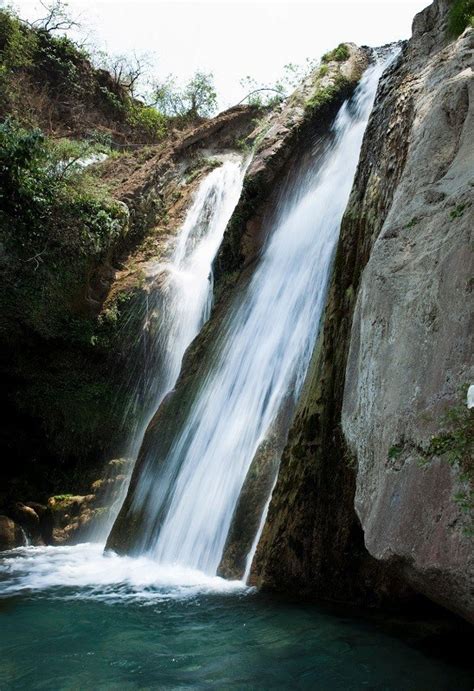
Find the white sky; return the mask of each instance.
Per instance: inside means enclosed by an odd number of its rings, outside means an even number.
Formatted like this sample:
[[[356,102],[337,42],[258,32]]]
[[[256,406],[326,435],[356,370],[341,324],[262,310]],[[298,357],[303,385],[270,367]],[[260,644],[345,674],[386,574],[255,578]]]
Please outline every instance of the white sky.
[[[197,68],[213,72],[222,107],[230,106],[246,95],[239,83],[241,78],[249,74],[259,82],[273,82],[281,76],[284,65],[290,62],[303,63],[306,58],[316,58],[342,41],[351,41],[360,45],[380,45],[410,36],[413,15],[428,4],[431,0],[312,0],[305,2],[285,0],[222,0],[213,2],[193,0],[69,0],[71,15],[80,15],[81,23],[89,29],[94,43],[112,53],[152,53],[153,71],[161,79],[171,72],[184,82]],[[32,19],[38,17],[38,2],[34,0],[12,0],[21,17]]]

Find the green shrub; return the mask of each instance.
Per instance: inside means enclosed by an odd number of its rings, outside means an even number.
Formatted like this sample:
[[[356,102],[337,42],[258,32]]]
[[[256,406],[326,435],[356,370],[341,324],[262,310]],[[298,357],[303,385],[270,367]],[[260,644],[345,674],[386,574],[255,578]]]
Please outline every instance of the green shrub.
[[[142,131],[145,136],[154,139],[159,139],[166,134],[168,118],[151,106],[144,106],[137,102],[133,102],[128,112],[127,119],[131,126]]]
[[[83,91],[86,86],[82,77],[80,78],[84,61],[88,57],[75,43],[65,36],[57,37],[43,30],[36,31],[37,39],[37,46],[34,59],[36,65],[48,74],[48,80],[57,91],[66,89],[77,93]]]
[[[321,59],[323,63],[327,63],[332,61],[343,62],[349,58],[350,54],[349,50],[346,44],[340,43],[336,48],[329,52],[323,55]]]
[[[450,37],[455,38],[459,36],[468,27],[474,27],[474,0],[455,0],[450,10],[448,20],[448,33]]]
[[[8,118],[0,127],[0,229],[7,250],[22,259],[40,256],[43,264],[46,255],[53,255],[60,250],[65,255],[100,256],[122,231],[124,224],[123,207],[114,202],[105,199],[96,186],[87,185],[87,173],[72,164],[75,160],[97,150],[86,143],[66,140],[51,143],[39,129],[27,130]],[[32,265],[37,266],[38,260]]]
[[[5,69],[12,70],[30,65],[37,43],[35,34],[30,30],[10,12],[7,10],[0,10],[0,62]]]
[[[305,104],[307,110],[316,111],[330,103],[338,94],[342,90],[347,86],[348,82],[343,75],[338,74],[333,83],[317,88],[309,100]]]
[[[454,220],[463,216],[465,210],[469,205],[465,203],[466,204],[458,204],[454,209],[450,211],[450,221]]]

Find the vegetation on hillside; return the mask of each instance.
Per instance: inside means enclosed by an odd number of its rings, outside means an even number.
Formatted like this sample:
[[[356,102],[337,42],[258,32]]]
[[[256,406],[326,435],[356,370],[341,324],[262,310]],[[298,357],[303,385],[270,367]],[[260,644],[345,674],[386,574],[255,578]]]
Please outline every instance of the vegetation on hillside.
[[[451,37],[456,38],[468,27],[474,27],[474,0],[455,0],[450,10],[448,20],[448,32]]]
[[[336,48],[329,52],[323,55],[321,59],[323,63],[327,63],[333,61],[339,62],[343,62],[348,59],[349,55],[350,55],[349,50],[346,44],[340,43]]]
[[[122,180],[140,161],[157,155],[177,129],[189,129],[214,112],[217,98],[211,74],[198,72],[181,88],[171,76],[148,90],[148,101],[138,98],[146,64],[136,57],[100,56],[92,59],[86,50],[63,33],[72,25],[62,0],[54,0],[46,17],[32,25],[20,19],[11,10],[0,10],[0,267],[2,286],[0,297],[0,374],[5,384],[0,394],[1,407],[9,411],[0,435],[5,477],[21,477],[35,488],[48,487],[47,491],[62,490],[65,476],[69,486],[78,486],[72,474],[103,462],[120,442],[124,413],[129,407],[121,358],[129,344],[128,334],[139,332],[137,303],[141,288],[128,288],[103,305],[115,273],[127,252],[132,251],[162,210],[162,200],[149,191],[132,208],[130,220],[126,206],[114,199],[116,178]],[[309,62],[302,68],[288,65],[282,80],[274,86],[273,94],[279,102],[314,66]],[[113,159],[101,167],[94,165],[100,155]],[[259,93],[247,100],[262,103]],[[92,479],[84,475],[83,479],[86,487]]]

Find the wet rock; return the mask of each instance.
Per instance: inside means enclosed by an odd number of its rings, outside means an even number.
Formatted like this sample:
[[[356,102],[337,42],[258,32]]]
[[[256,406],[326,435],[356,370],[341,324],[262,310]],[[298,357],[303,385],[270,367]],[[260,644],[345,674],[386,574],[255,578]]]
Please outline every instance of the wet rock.
[[[38,514],[33,507],[17,502],[11,509],[9,513],[15,522],[19,524],[26,534],[31,542],[35,544],[41,544],[42,540],[40,525],[40,519]]]
[[[57,495],[50,498],[42,514],[40,525],[43,538],[48,544],[74,544],[88,540],[100,523],[107,520],[110,511],[129,475],[130,459],[119,458],[109,461],[105,468],[104,476],[91,483],[90,493],[86,495],[75,495],[69,494]]]
[[[218,570],[218,575],[230,579],[242,579],[245,573],[248,558],[251,554],[260,529],[262,518],[277,476],[281,456],[285,445],[294,407],[294,397],[288,396],[281,406],[280,412],[271,426],[266,436],[259,445],[253,459],[242,487],[227,538],[222,557]]]
[[[220,576],[230,579],[242,579],[245,573],[247,557],[251,551],[252,545],[260,525],[261,517],[272,488],[279,464],[282,448],[274,437],[265,440],[260,444],[248,472],[240,494],[224,549],[223,556],[217,572]]]
[[[25,536],[20,526],[7,516],[0,515],[0,550],[7,550],[16,548],[25,544]]]
[[[261,585],[325,598],[366,602],[397,601],[415,590],[468,618],[472,617],[472,545],[465,531],[466,521],[455,495],[466,490],[459,465],[437,457],[420,466],[419,449],[426,449],[444,414],[453,407],[459,386],[469,382],[467,352],[472,350],[468,328],[469,261],[467,243],[470,220],[469,171],[472,176],[472,75],[471,71],[472,29],[450,44],[445,33],[448,2],[437,0],[414,19],[413,38],[402,49],[401,55],[381,82],[361,153],[359,167],[342,227],[324,325],[283,458],[266,525],[254,562],[253,577]]]
[[[332,62],[323,69],[316,68],[293,94],[281,105],[262,118],[248,139],[254,141],[254,154],[245,178],[242,194],[228,227],[215,263],[216,292],[219,297],[222,290],[229,291],[229,285],[235,282],[239,272],[257,258],[268,233],[267,217],[276,203],[280,186],[285,176],[289,176],[296,159],[301,166],[301,157],[307,150],[307,142],[328,136],[329,125],[343,102],[353,91],[370,61],[370,51],[351,44],[346,44],[348,57],[343,63]]]
[[[461,404],[465,408],[463,387],[473,378],[471,284],[474,267],[471,246],[474,215],[472,188],[474,121],[472,72],[470,68],[474,37],[472,29],[450,45],[438,44],[431,22],[442,10],[443,3],[437,3],[415,23],[422,43],[414,55],[431,53],[416,78],[415,110],[405,168],[392,205],[365,268],[355,310],[346,375],[342,420],[344,433],[357,460],[356,510],[364,531],[365,544],[372,555],[383,562],[396,557],[407,580],[428,597],[474,621],[474,553],[469,515],[474,516],[474,507],[469,499],[474,476],[463,463],[461,448],[454,461],[442,449],[435,449],[431,440],[450,432],[459,436],[459,416],[450,424],[449,417]]]

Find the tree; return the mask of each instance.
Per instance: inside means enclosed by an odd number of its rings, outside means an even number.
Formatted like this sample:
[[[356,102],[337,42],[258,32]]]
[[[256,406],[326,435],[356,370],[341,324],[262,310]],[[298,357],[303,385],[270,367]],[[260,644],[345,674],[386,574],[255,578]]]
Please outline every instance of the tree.
[[[150,57],[146,54],[140,55],[134,52],[131,56],[123,55],[110,56],[103,52],[98,54],[95,60],[97,66],[108,71],[117,85],[125,88],[132,97],[136,97],[143,86],[143,82],[146,81],[151,62]]]
[[[153,90],[153,102],[164,115],[189,119],[200,117],[209,117],[215,112],[217,105],[217,94],[214,86],[212,73],[197,71],[188,83],[182,88],[176,85],[176,78],[170,74],[164,81],[155,83]]]
[[[251,105],[264,106],[271,106],[284,100],[310,73],[316,67],[316,61],[307,58],[303,65],[298,65],[294,63],[289,63],[284,66],[282,77],[272,84],[266,84],[258,83],[252,76],[247,76],[240,80],[240,85],[247,91],[246,95],[239,103],[246,101]]]
[[[70,17],[69,13],[68,4],[62,0],[54,0],[48,3],[43,0],[40,0],[40,3],[47,13],[45,17],[39,19],[31,23],[32,27],[38,28],[50,33],[57,31],[61,31],[65,32],[73,28],[79,27],[79,23]]]
[[[184,101],[188,108],[188,115],[195,116],[208,117],[212,115],[216,108],[217,104],[217,94],[214,87],[212,73],[208,73],[197,71],[184,90]]]

